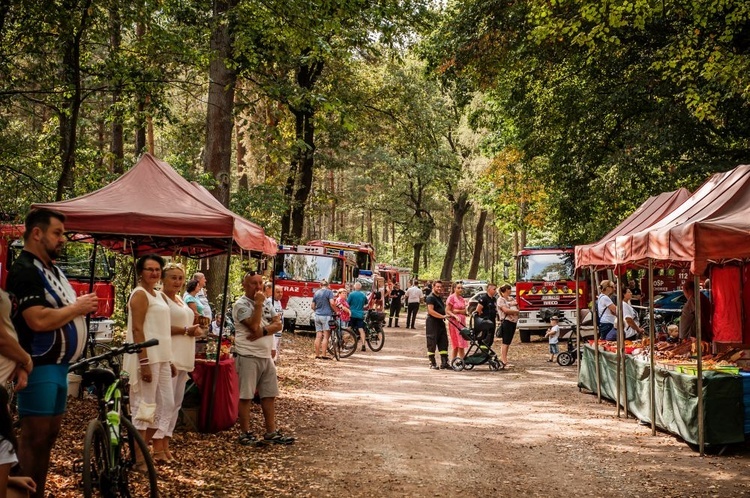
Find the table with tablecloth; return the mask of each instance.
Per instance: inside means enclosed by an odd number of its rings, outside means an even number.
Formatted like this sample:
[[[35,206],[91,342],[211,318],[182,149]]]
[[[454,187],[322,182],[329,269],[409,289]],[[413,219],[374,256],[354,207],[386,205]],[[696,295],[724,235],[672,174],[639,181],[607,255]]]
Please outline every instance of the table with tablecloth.
[[[196,360],[195,369],[191,375],[193,381],[199,389],[201,401],[198,422],[198,429],[202,432],[215,432],[225,430],[232,427],[238,418],[239,384],[234,359],[228,358],[220,361],[218,367],[218,374],[213,405],[213,415],[209,422],[208,413],[212,392],[214,375],[217,370],[216,360]]]
[[[704,371],[703,385],[705,444],[726,444],[744,441],[744,414],[742,377],[710,371]],[[697,376],[680,373],[660,367],[655,367],[655,423],[658,428],[679,436],[689,443],[698,444],[698,415]],[[650,363],[625,354],[625,369],[628,411],[643,422],[651,424],[650,397]],[[615,353],[600,350],[601,396],[612,401],[616,400],[617,362]],[[587,344],[583,349],[578,386],[594,393],[597,389],[595,355],[593,346]],[[620,402],[624,405],[625,397]]]

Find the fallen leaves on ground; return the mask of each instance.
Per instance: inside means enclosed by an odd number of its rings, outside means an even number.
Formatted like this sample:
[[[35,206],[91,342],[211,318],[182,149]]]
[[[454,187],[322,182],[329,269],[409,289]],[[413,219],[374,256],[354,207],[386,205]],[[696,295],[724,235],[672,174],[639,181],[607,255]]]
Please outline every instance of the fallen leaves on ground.
[[[177,430],[170,445],[177,462],[158,467],[160,496],[170,497],[243,496],[267,496],[290,495],[303,496],[310,491],[299,488],[288,462],[296,455],[297,445],[260,448],[243,447],[236,442],[239,432],[236,426],[230,430],[215,434],[204,434]],[[306,396],[307,391],[320,389],[325,383],[320,373],[322,365],[313,361],[312,339],[308,336],[284,334],[278,371],[281,394],[276,405],[278,426],[285,434],[294,435],[298,427],[306,425],[306,421],[320,412],[321,407]],[[88,421],[96,416],[96,400],[87,396],[83,399],[70,399],[60,435],[53,451],[47,483],[48,494],[57,498],[72,498],[82,496],[81,475],[74,471],[74,463],[82,461],[83,442]],[[263,434],[263,419],[258,405],[253,405],[251,426],[256,435]]]

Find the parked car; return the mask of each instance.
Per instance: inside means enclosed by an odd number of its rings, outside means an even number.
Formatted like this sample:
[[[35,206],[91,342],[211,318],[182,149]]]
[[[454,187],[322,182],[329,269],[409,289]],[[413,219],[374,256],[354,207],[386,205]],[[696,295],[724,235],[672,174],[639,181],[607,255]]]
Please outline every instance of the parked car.
[[[682,309],[686,302],[685,294],[680,290],[676,290],[674,291],[666,292],[655,295],[654,300],[654,308],[655,312],[663,316],[666,323],[673,323],[680,317]],[[709,294],[707,290],[700,291],[708,298]]]
[[[463,286],[462,297],[466,299],[470,298],[476,294],[487,290],[487,282],[483,281],[471,280],[461,280],[457,281]]]

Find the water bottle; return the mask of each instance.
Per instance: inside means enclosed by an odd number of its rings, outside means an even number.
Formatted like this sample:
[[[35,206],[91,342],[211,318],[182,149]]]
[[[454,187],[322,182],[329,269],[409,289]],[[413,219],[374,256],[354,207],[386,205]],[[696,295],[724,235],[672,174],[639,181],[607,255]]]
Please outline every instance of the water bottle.
[[[110,440],[112,445],[118,444],[120,436],[120,416],[119,412],[115,411],[109,411],[107,414],[107,418],[110,428]]]

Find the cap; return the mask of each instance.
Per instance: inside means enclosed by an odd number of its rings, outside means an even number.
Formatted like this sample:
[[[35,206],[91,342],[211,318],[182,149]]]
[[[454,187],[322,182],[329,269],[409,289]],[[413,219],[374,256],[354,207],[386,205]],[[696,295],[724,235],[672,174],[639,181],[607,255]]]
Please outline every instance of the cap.
[[[320,281],[320,285],[323,286],[328,286],[328,281],[325,279],[321,279]]]

